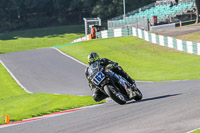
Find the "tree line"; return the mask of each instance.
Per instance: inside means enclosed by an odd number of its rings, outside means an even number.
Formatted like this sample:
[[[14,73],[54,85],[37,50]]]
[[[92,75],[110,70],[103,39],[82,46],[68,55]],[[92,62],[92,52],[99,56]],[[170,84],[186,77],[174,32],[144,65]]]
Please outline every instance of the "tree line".
[[[196,14],[196,16],[199,16],[197,17],[196,18],[196,23],[199,23],[200,19],[200,0],[195,0],[196,6],[196,11],[197,9]]]
[[[29,28],[41,27],[50,26],[62,25],[83,24],[83,17],[99,17],[105,21],[110,18],[123,14],[123,0],[0,0],[0,32],[4,31],[20,29]],[[126,0],[126,11],[130,11],[151,3],[155,0]]]
[[[83,24],[83,17],[89,18],[92,17],[100,17],[104,21],[113,17],[115,17],[123,14],[123,0],[0,0],[0,32],[12,30],[29,28],[44,27],[49,26],[66,25]],[[146,5],[157,0],[126,0],[126,12],[128,12]],[[200,0],[195,0],[197,7],[197,16],[199,16],[200,10]]]

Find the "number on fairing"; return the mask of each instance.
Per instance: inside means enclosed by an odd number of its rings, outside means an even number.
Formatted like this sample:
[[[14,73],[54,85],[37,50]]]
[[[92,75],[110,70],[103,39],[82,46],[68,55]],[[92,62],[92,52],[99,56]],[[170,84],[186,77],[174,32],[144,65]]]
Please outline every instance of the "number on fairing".
[[[101,80],[102,82],[105,77],[103,73],[102,72],[98,72],[93,79],[93,82],[97,85],[99,85],[101,82]]]

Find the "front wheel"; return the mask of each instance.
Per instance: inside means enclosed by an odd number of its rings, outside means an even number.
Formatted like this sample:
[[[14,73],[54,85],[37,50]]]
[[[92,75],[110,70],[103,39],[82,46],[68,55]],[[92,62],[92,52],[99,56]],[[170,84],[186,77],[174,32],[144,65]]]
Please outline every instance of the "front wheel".
[[[110,97],[116,102],[121,105],[125,104],[126,102],[125,98],[124,97],[121,93],[116,90],[116,88],[111,85],[106,85],[104,88],[105,91],[109,97]]]

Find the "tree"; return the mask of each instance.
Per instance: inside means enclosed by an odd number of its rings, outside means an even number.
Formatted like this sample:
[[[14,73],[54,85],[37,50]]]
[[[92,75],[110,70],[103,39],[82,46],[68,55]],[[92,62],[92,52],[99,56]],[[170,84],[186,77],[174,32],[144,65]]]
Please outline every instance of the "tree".
[[[196,6],[196,17],[197,15],[196,19],[196,23],[199,23],[199,19],[200,11],[200,0],[195,0]]]
[[[103,21],[123,14],[123,0],[0,0],[0,32],[28,28],[43,27],[47,26],[60,25],[83,24],[83,17],[89,18],[92,17],[100,17]],[[126,0],[126,12],[128,12],[148,4],[153,2],[155,0]]]
[[[101,0],[100,2],[99,0],[93,8],[92,14],[95,16],[97,16],[103,19],[104,20],[106,20],[113,17],[118,16],[122,14],[123,14],[123,1],[121,0]]]

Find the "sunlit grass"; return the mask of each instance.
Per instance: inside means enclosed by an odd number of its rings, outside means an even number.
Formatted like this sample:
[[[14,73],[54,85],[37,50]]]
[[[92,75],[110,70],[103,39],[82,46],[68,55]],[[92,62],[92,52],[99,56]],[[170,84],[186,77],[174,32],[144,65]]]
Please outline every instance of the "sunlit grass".
[[[0,108],[0,124],[4,124],[5,115],[8,114],[10,118],[11,121],[16,121],[28,118],[30,118],[63,110],[71,109],[86,106],[93,105],[98,103],[93,100],[92,96],[82,96],[62,95],[47,94],[41,93],[29,94],[23,91],[15,82],[8,73],[4,67],[0,64]]]
[[[7,53],[11,52],[28,50],[33,49],[41,48],[50,47],[54,46],[67,44],[75,39],[79,38],[79,37],[83,36],[83,26],[81,25],[76,25],[72,26],[68,26],[54,27],[38,29],[29,30],[17,31],[6,33],[1,33],[0,36],[0,53]]]
[[[87,63],[87,56],[92,52],[97,52],[102,58],[104,57],[112,60],[119,63],[119,65],[123,67],[126,72],[131,75],[134,79],[144,81],[156,81],[173,80],[196,79],[200,79],[200,56],[196,55],[189,54],[165,47],[149,43],[141,39],[134,37],[120,37],[122,38],[101,39],[84,42],[78,44],[59,48],[65,52],[85,63]]]

